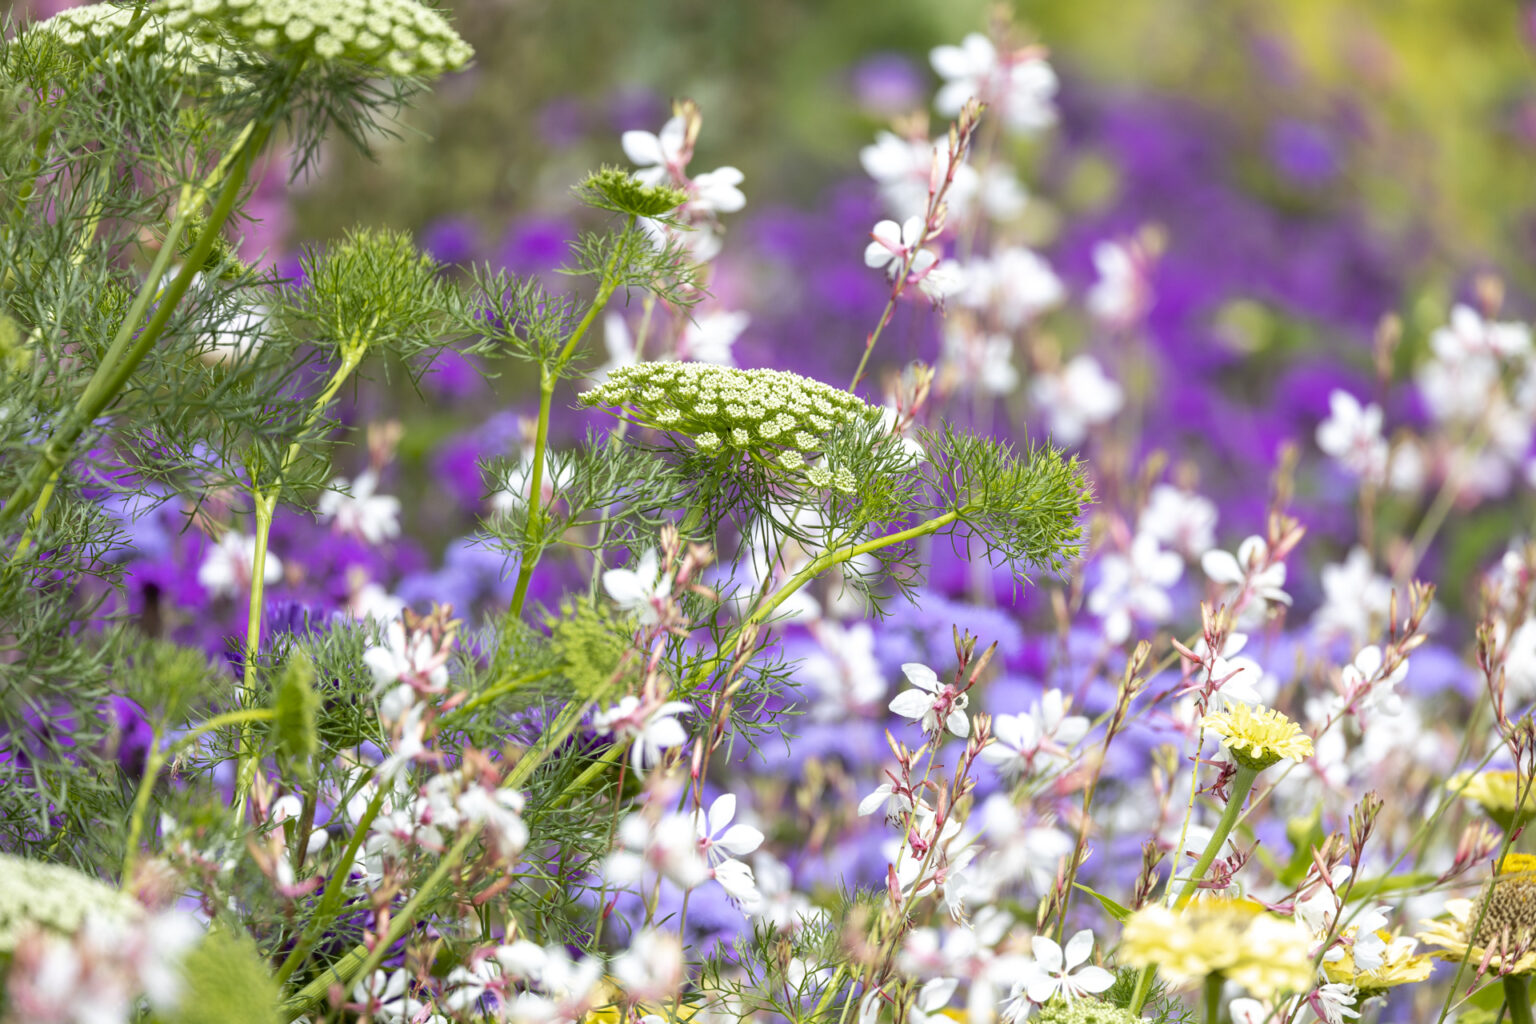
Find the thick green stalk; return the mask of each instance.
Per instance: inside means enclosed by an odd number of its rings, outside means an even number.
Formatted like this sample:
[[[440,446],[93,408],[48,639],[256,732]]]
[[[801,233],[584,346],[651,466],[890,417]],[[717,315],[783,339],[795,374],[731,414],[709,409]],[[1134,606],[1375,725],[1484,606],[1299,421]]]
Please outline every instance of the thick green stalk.
[[[1205,874],[1223,847],[1228,836],[1241,816],[1244,803],[1258,776],[1258,770],[1238,764],[1232,783],[1228,802],[1202,854],[1179,894],[1177,903],[1183,903],[1194,893]],[[1150,993],[1156,972],[1155,964],[1141,968],[1137,980],[1137,984],[1130,1007],[1131,1013],[1139,1015]],[[1170,888],[1174,878],[1170,876],[1169,882]]]
[[[1528,989],[1528,975],[1513,973],[1504,976],[1503,981],[1505,1004],[1511,1024],[1534,1024]]]
[[[1220,1024],[1221,995],[1225,979],[1221,972],[1214,972],[1205,977],[1202,988],[1204,1012],[1204,1017],[1206,1024]]]
[[[0,525],[53,491],[48,486],[66,464],[82,434],[110,405],[161,335],[192,280],[207,259],[226,221],[231,216],[252,166],[269,136],[280,108],[275,102],[261,119],[248,126],[237,149],[197,192],[199,196],[218,183],[220,171],[225,171],[215,205],[181,269],[166,290],[157,294],[158,285],[176,251],[178,240],[198,205],[191,189],[185,189],[177,214],[147,277],[112,342],[69,416],[44,448],[42,456],[0,511]],[[136,338],[133,331],[154,299],[159,304]],[[33,507],[31,523],[40,523],[47,501]]]

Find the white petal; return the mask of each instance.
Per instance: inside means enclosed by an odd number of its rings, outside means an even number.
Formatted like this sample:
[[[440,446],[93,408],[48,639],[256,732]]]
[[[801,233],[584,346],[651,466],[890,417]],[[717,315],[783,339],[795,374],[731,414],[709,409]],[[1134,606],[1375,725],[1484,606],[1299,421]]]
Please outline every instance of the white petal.
[[[736,796],[731,793],[724,793],[713,802],[708,813],[709,835],[713,835],[725,829],[734,817],[736,809]]]
[[[1064,966],[1062,949],[1058,944],[1046,936],[1036,935],[1031,939],[1031,946],[1036,963],[1041,970],[1054,974],[1062,972]]]
[[[645,131],[633,130],[624,132],[621,137],[621,145],[626,155],[633,163],[645,166],[664,164],[665,159],[660,141],[656,135]]]
[[[764,834],[753,826],[742,824],[732,825],[716,842],[716,845],[736,855],[741,856],[757,850],[765,839]]]
[[[1084,929],[1074,934],[1065,948],[1065,966],[1068,971],[1085,962],[1091,954],[1094,942],[1092,931]]]
[[[932,697],[920,690],[905,690],[890,702],[889,709],[893,712],[906,718],[916,720],[929,713],[932,707]]]
[[[1107,990],[1114,983],[1114,975],[1106,969],[1095,966],[1086,966],[1071,975],[1071,981],[1074,986],[1087,992],[1096,994]]]
[[[939,681],[933,670],[919,663],[905,663],[902,667],[904,674],[911,684],[931,693],[936,692],[939,686]]]

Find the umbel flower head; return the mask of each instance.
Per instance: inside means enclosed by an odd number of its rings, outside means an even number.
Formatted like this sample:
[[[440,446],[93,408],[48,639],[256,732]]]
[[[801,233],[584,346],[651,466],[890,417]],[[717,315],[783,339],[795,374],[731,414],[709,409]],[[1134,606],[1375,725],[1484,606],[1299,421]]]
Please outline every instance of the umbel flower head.
[[[1442,959],[1485,965],[1495,974],[1531,973],[1536,970],[1536,855],[1510,854],[1505,856],[1477,900],[1447,899],[1445,906],[1447,917],[1426,922],[1427,927],[1416,935],[1421,941],[1440,950],[1436,955]]]
[[[33,26],[28,32],[51,35],[68,50],[86,58],[94,58],[106,48],[105,60],[118,63],[130,54],[146,57],[183,76],[192,77],[203,68],[225,64],[229,56],[222,48],[169,26],[158,8],[144,13],[132,35],[126,33],[138,15],[133,7],[122,7],[107,3],[98,3],[65,10]]]
[[[440,13],[414,0],[161,0],[168,25],[217,39],[230,38],[277,57],[313,57],[322,61],[351,63],[382,75],[394,77],[430,77],[465,66],[474,53]]]
[[[127,919],[142,913],[140,905],[130,897],[96,879],[66,866],[35,861],[0,853],[0,953],[9,953],[24,933],[37,926],[59,934],[73,934],[91,914]]]
[[[1516,771],[1458,772],[1447,780],[1446,787],[1449,792],[1477,803],[1489,817],[1507,832],[1519,825],[1527,824],[1536,808],[1536,795],[1528,782],[1523,801],[1519,800],[1519,780]]]
[[[1201,725],[1223,737],[1223,744],[1239,765],[1257,771],[1262,770],[1285,758],[1299,762],[1313,754],[1312,741],[1299,727],[1282,713],[1273,709],[1260,707],[1257,711],[1245,704],[1235,703],[1225,710],[1206,715]]]
[[[645,363],[614,369],[601,385],[579,396],[584,404],[625,407],[636,423],[691,436],[701,454],[749,454],[770,460],[788,473],[802,473],[809,486],[853,493],[856,483],[849,469],[828,467],[824,461],[808,466],[806,455],[822,449],[825,435],[840,427],[875,421],[880,412],[852,394],[791,372],[762,369],[740,369],[700,363]]]
[[[1270,914],[1254,901],[1217,898],[1191,903],[1176,912],[1157,903],[1134,912],[1125,922],[1120,955],[1121,962],[1135,966],[1156,965],[1171,983],[1182,988],[1195,985],[1211,974],[1220,973],[1264,1001],[1288,992],[1304,992],[1311,988],[1315,976],[1311,953],[1312,939],[1307,929],[1292,919]]]

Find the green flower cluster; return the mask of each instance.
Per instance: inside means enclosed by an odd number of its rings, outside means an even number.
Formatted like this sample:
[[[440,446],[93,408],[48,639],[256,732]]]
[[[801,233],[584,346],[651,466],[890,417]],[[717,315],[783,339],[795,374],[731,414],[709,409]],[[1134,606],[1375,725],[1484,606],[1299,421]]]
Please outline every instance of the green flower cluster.
[[[35,926],[66,935],[74,934],[92,911],[126,918],[141,911],[139,905],[131,898],[96,879],[66,866],[35,861],[0,853],[0,952],[12,951],[20,937]]]
[[[172,28],[184,28],[217,38],[225,33],[257,49],[280,56],[312,56],[323,61],[349,62],[394,77],[429,77],[465,66],[474,53],[440,13],[414,0],[163,0],[160,6]]]
[[[98,3],[66,10],[34,26],[30,32],[51,34],[67,49],[89,58],[108,47],[108,59],[120,60],[123,55],[136,54],[151,58],[180,74],[191,77],[207,66],[217,66],[226,62],[228,55],[222,48],[167,26],[164,20],[155,9],[143,16],[131,35],[126,34],[138,15],[134,8]]]
[[[1123,1008],[1088,998],[1071,1000],[1055,999],[1041,1007],[1034,1019],[1038,1024],[1131,1024],[1143,1019]]]
[[[762,369],[745,370],[701,363],[642,363],[613,370],[602,384],[580,396],[583,404],[628,407],[637,423],[691,436],[701,454],[748,453],[771,461],[786,472],[803,472],[809,486],[853,493],[857,482],[846,467],[831,469],[823,460],[807,465],[807,454],[823,450],[825,437],[835,429],[878,418],[879,411],[852,394],[791,372]]]

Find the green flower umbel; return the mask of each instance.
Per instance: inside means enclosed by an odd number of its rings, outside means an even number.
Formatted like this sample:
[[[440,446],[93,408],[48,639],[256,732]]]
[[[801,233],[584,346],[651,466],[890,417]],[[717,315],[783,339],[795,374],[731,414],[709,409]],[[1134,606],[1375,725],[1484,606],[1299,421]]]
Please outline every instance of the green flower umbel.
[[[313,57],[322,61],[351,63],[383,75],[397,77],[429,77],[464,67],[474,54],[471,47],[461,39],[441,13],[413,0],[162,0],[169,26],[218,37],[226,35],[271,55]]]
[[[614,369],[600,386],[579,396],[584,404],[624,407],[638,424],[690,436],[704,455],[735,454],[765,460],[790,473],[802,473],[808,485],[851,493],[857,484],[847,468],[828,467],[824,460],[808,466],[807,455],[823,450],[826,436],[837,428],[872,421],[880,412],[854,395],[794,373],[764,369],[746,370],[699,363],[646,363]]]
[[[153,9],[143,18],[132,8],[99,3],[66,10],[33,26],[28,33],[45,33],[54,37],[67,49],[85,58],[92,58],[107,48],[106,60],[115,62],[130,54],[147,57],[186,77],[194,77],[203,67],[224,65],[228,56],[220,47],[168,26],[159,9]],[[137,18],[138,26],[130,36],[127,31]]]

